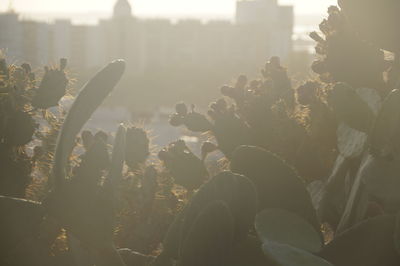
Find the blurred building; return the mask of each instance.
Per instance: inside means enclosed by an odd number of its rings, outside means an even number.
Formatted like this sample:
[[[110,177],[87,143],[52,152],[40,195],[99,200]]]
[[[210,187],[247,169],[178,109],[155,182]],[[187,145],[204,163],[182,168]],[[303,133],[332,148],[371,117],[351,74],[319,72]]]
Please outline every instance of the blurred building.
[[[125,58],[133,73],[140,75],[144,71],[162,69],[172,65],[185,69],[190,68],[229,67],[234,68],[239,65],[244,72],[250,67],[259,67],[270,56],[277,55],[285,59],[290,53],[292,49],[293,19],[293,7],[278,5],[277,0],[245,0],[237,2],[236,19],[234,23],[227,21],[212,21],[205,23],[195,20],[185,20],[174,23],[168,20],[156,19],[150,19],[144,20],[136,18],[132,13],[132,8],[128,0],[118,0],[115,5],[113,15],[109,20],[102,20],[96,25],[73,25],[69,20],[57,20],[52,23],[19,20],[18,14],[14,12],[0,13],[0,48],[6,51],[9,58],[20,61],[28,61],[35,65],[41,65],[55,62],[61,57],[69,58],[70,64],[77,69],[95,69],[114,58]]]
[[[8,57],[13,58],[21,58],[23,55],[23,34],[22,30],[23,28],[22,23],[18,20],[19,15],[12,11],[6,13],[0,14],[0,49],[4,50]]]

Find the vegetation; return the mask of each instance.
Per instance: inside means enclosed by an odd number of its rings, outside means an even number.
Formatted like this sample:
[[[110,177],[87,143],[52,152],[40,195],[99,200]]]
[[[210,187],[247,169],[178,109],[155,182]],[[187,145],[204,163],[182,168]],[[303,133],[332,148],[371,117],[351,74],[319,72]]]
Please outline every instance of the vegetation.
[[[272,57],[262,70],[260,79],[249,81],[246,76],[239,76],[235,84],[221,87],[222,98],[210,104],[207,116],[179,102],[169,120],[172,127],[184,126],[190,131],[208,134],[209,140],[203,143],[201,158],[197,157],[181,139],[158,151],[159,161],[149,159],[151,154],[150,139],[142,128],[121,124],[114,136],[103,132],[81,131],[84,125],[119,81],[125,70],[125,61],[113,61],[95,75],[80,91],[67,114],[56,109],[60,100],[68,91],[67,61],[63,58],[57,68],[46,68],[40,83],[28,64],[8,66],[4,58],[0,62],[0,195],[0,211],[3,217],[0,229],[0,265],[142,265],[165,266],[229,265],[282,266],[304,265],[327,266],[331,265],[394,266],[400,264],[400,226],[399,167],[400,93],[398,89],[398,59],[388,60],[381,48],[397,53],[397,36],[392,38],[377,31],[381,27],[364,26],[363,20],[371,11],[368,5],[359,5],[355,13],[353,2],[342,0],[339,7],[329,7],[327,18],[320,25],[321,33],[311,33],[319,59],[311,66],[318,76],[295,89],[278,57]],[[218,150],[224,155],[218,174],[212,173],[205,163],[205,157]],[[382,1],[377,6],[385,10],[399,7]],[[389,11],[387,21],[394,20]]]

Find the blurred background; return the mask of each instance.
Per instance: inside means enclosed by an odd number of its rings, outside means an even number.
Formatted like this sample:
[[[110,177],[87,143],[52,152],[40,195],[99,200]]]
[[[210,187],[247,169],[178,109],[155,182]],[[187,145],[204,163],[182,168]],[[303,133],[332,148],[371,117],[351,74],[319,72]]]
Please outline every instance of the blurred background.
[[[271,56],[279,56],[283,65],[287,67],[290,75],[298,82],[310,77],[310,65],[313,59],[313,42],[307,34],[314,30],[325,15],[327,6],[337,1],[331,0],[217,0],[38,0],[0,1],[0,47],[10,63],[28,62],[36,68],[54,64],[61,58],[69,58],[69,76],[76,80],[73,86],[78,88],[92,75],[110,60],[121,58],[126,60],[128,68],[127,73],[114,94],[92,119],[92,126],[105,129],[114,127],[116,123],[127,120],[149,124],[159,133],[169,129],[166,120],[176,102],[183,101],[189,104],[196,103],[197,110],[204,110],[209,102],[220,95],[219,89],[222,85],[231,83],[238,75],[244,74],[251,78],[258,78],[260,70]]]

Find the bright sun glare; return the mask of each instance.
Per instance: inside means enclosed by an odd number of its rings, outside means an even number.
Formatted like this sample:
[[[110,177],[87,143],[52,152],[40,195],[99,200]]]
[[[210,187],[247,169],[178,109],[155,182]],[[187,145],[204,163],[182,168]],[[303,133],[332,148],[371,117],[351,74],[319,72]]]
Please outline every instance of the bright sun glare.
[[[160,16],[189,15],[215,15],[230,16],[234,14],[235,6],[235,0],[145,0],[130,0],[136,15],[141,16]],[[0,2],[0,9],[5,11],[8,7],[10,2],[14,9],[24,13],[45,13],[49,12],[66,13],[72,13],[76,12],[83,13],[94,12],[105,13],[109,13],[111,8],[116,0],[24,0],[15,0],[9,1],[5,0]],[[301,14],[319,14],[325,12],[327,6],[336,3],[336,0],[281,0],[280,4],[294,4],[296,9],[296,13]]]

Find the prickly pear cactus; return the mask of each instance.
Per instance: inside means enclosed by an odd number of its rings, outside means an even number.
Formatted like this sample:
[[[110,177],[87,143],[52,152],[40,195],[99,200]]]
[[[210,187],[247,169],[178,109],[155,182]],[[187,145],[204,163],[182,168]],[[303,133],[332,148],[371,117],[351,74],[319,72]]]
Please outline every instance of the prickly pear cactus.
[[[371,41],[379,47],[385,49],[395,52],[399,52],[400,42],[396,25],[397,25],[399,20],[397,15],[400,10],[400,4],[396,1],[375,1],[371,0],[363,1],[339,0],[338,2],[350,24],[360,33],[362,37],[370,41]],[[371,19],[373,17],[376,19]]]
[[[96,134],[83,157],[81,164],[70,181],[66,181],[68,159],[73,148],[76,136],[88,119],[114,87],[121,77],[125,66],[124,61],[116,61],[111,63],[98,73],[84,86],[68,113],[59,136],[55,154],[53,170],[55,181],[55,189],[45,201],[45,207],[49,214],[57,219],[67,230],[81,241],[97,248],[108,248],[112,244],[114,215],[113,202],[113,194],[103,186],[99,186],[102,173],[109,165],[109,157],[106,142],[107,135],[102,132]]]
[[[183,140],[179,140],[170,144],[159,152],[158,157],[163,163],[165,167],[175,180],[175,183],[180,185],[184,187],[189,190],[198,189],[205,181],[208,173],[203,161],[199,158],[187,147],[186,143]]]
[[[341,10],[335,6],[331,6],[328,10],[329,18],[323,20],[319,27],[324,36],[322,38],[318,33],[314,32],[309,36],[317,42],[316,51],[319,57],[312,65],[312,70],[318,74],[321,80],[327,83],[343,82],[347,83],[356,88],[363,87],[383,90],[385,87],[383,76],[383,72],[388,68],[384,58],[384,53],[380,49],[361,39],[356,31],[349,26],[346,18]]]
[[[307,251],[311,253],[317,253],[321,250],[323,245],[322,240],[321,233],[313,228],[312,225],[303,219],[292,213],[281,209],[266,209],[257,214],[255,225],[258,234],[263,243],[270,242],[274,242],[287,245]]]
[[[372,127],[373,122],[375,117],[373,111],[369,107],[367,103],[360,98],[355,90],[349,86],[345,84],[341,83],[337,83],[332,89],[329,93],[328,99],[328,103],[331,107],[338,118],[338,120],[342,121],[351,127],[359,131],[364,132],[369,132]]]
[[[391,92],[385,99],[379,112],[372,131],[370,135],[369,140],[371,147],[371,152],[377,156],[384,157],[394,157],[400,154],[400,143],[399,139],[398,134],[400,127],[400,113],[398,109],[398,105],[400,101],[400,91],[396,89]]]
[[[125,160],[127,164],[131,170],[137,170],[139,166],[144,164],[150,154],[150,141],[146,133],[143,129],[135,127],[129,127],[127,130],[126,137]]]
[[[316,95],[316,91],[310,92],[315,96],[311,105],[313,110],[311,113],[313,126],[322,120],[324,125],[316,126],[311,130],[306,119],[302,119],[308,107],[304,107],[304,111],[299,109],[296,102],[296,91],[292,87],[286,68],[282,66],[278,57],[272,57],[261,71],[261,78],[250,81],[245,75],[240,75],[234,85],[225,85],[221,88],[221,92],[224,97],[209,104],[208,117],[194,111],[190,112],[184,103],[176,104],[176,113],[171,116],[170,123],[173,127],[184,125],[188,129],[195,132],[209,132],[215,139],[217,148],[230,160],[235,149],[242,145],[253,145],[265,148],[281,156],[297,168],[301,176],[308,180],[314,180],[327,173],[332,163],[332,155],[336,140],[333,133],[329,138],[332,146],[325,148],[320,148],[317,143],[326,143],[326,133],[331,126],[335,127],[330,111],[320,97]],[[300,102],[308,97],[302,97],[300,89]],[[315,114],[319,114],[317,120]]]
[[[301,249],[296,248],[288,245],[271,242],[263,244],[263,250],[265,254],[273,263],[273,265],[284,266],[296,265],[319,266],[333,266],[332,264],[325,260]]]
[[[0,161],[2,161],[4,166],[0,174],[0,194],[10,196],[24,198],[29,196],[29,186],[32,185],[32,175],[33,169],[36,164],[40,165],[41,155],[48,155],[48,150],[42,150],[39,152],[40,147],[36,149],[33,155],[29,155],[28,147],[32,140],[44,140],[38,135],[43,135],[42,128],[39,128],[38,120],[50,117],[45,109],[52,106],[56,106],[61,98],[66,94],[66,90],[68,79],[64,71],[67,63],[63,58],[60,62],[59,69],[49,69],[42,77],[39,88],[36,83],[36,76],[29,64],[25,63],[20,66],[12,65],[8,65],[5,59],[0,56]],[[38,106],[38,99],[40,98],[51,104]],[[53,93],[56,93],[57,99],[53,100],[54,96]]]
[[[220,201],[224,203],[228,208],[234,222],[233,233],[233,239],[236,243],[245,239],[254,222],[257,209],[257,198],[254,186],[246,177],[228,172],[222,172],[203,185],[180,213],[176,216],[175,220],[170,227],[163,242],[163,251],[157,260],[157,264],[179,258],[180,251],[184,247],[184,243],[189,233],[199,214],[203,210],[210,204]]]
[[[0,242],[0,247],[2,251],[0,257],[0,263],[5,260],[11,252],[15,252],[15,249],[18,249],[18,244],[22,242],[27,236],[31,236],[40,231],[40,225],[45,214],[45,212],[41,205],[36,202],[0,196],[0,209],[3,215],[2,222],[2,226],[0,227],[2,238]]]
[[[319,224],[317,220],[315,210],[312,204],[310,196],[306,189],[304,181],[300,179],[294,170],[290,166],[277,156],[261,148],[249,146],[240,146],[234,153],[230,167],[233,172],[242,174],[248,177],[255,185],[259,199],[259,210],[270,208],[279,208],[293,212],[297,214],[309,222],[318,230]]]
[[[36,108],[46,109],[52,107],[57,106],[59,101],[66,93],[66,89],[68,82],[65,71],[67,64],[67,59],[61,59],[60,61],[59,68],[50,68],[46,67],[44,76],[39,86],[35,91],[35,95],[32,100],[32,106]]]
[[[125,69],[125,65],[124,61],[114,61],[100,71],[85,85],[72,105],[64,122],[58,140],[55,154],[53,170],[56,184],[56,188],[63,182],[66,174],[65,171],[66,164],[74,146],[75,137],[82,127],[101,103],[102,103],[105,97],[109,95],[112,90],[118,82],[122,75]]]
[[[185,221],[186,225],[183,226],[183,235],[187,230],[199,211],[211,201],[220,200],[224,201],[228,206],[235,221],[235,240],[239,240],[245,238],[254,221],[257,208],[257,194],[253,184],[246,177],[226,171],[219,174],[212,178],[210,181],[203,185],[188,204],[185,213]]]
[[[394,240],[395,216],[383,215],[365,221],[336,236],[319,254],[323,258],[338,266],[345,265],[364,265],[368,266],[377,265],[398,265],[400,261],[400,257],[395,248]]]
[[[179,261],[177,265],[184,266],[209,265],[213,266],[224,265],[232,250],[234,235],[234,220],[228,206],[223,201],[214,201],[204,208],[198,215],[192,225],[185,239],[182,244]]]

